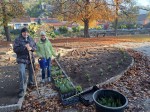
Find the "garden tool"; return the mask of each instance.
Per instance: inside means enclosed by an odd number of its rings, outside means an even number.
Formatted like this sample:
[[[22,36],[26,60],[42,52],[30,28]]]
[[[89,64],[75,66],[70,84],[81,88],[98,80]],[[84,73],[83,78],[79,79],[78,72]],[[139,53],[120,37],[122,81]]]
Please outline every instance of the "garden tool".
[[[29,56],[32,68],[34,77],[35,83],[36,88],[38,96],[41,96],[40,92],[38,87],[37,80],[34,68],[33,64],[32,59],[31,51],[29,51]]]

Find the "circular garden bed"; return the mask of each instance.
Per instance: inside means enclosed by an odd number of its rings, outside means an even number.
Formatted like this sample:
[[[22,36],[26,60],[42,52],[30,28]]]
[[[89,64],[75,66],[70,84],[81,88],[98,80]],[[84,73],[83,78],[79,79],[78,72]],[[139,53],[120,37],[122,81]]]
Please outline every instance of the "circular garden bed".
[[[84,89],[100,83],[102,83],[111,78],[119,74],[123,71],[127,69],[128,67],[132,62],[132,58],[125,50],[116,48],[108,47],[104,47],[100,48],[89,48],[79,49],[75,49],[69,52],[64,56],[62,56],[59,60],[59,62],[61,66],[66,73],[71,79],[72,81],[75,85],[79,85]]]

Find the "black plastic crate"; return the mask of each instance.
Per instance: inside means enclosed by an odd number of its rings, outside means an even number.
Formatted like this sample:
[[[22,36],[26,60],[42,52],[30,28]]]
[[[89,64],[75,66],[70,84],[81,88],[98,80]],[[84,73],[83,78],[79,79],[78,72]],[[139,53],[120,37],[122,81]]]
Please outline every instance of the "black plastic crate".
[[[83,93],[79,95],[79,98],[80,102],[86,106],[88,106],[92,104],[93,104],[94,100],[93,102],[93,96],[92,98],[93,93],[99,89],[97,86],[93,86],[93,88],[84,92]]]
[[[74,89],[74,91],[64,94],[60,94],[61,99],[62,103],[64,106],[71,105],[75,104],[79,102],[79,95],[76,94],[78,94]]]
[[[62,103],[64,106],[71,105],[75,104],[79,102],[79,96],[74,96],[76,97],[73,97],[69,99],[62,99]]]
[[[62,75],[65,75],[61,78],[67,78],[70,82],[70,83],[74,89],[71,91],[67,93],[61,93],[60,88],[58,87],[56,87],[55,83],[55,78],[57,77],[53,76],[52,75],[52,80],[55,86],[55,87],[54,87],[56,91],[57,89],[60,96],[61,101],[64,106],[71,105],[75,104],[79,102],[79,97],[78,93],[75,88],[74,84],[69,80],[68,76],[62,68],[57,60],[55,58],[55,62],[57,63],[57,66],[60,67],[58,68],[62,70]]]

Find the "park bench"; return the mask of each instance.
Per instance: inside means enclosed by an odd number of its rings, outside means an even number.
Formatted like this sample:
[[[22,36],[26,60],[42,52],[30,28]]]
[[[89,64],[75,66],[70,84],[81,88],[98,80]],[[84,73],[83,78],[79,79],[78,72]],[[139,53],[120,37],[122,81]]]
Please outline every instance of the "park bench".
[[[102,35],[104,38],[106,34],[106,32],[97,32],[96,35],[96,37],[99,37],[99,35]]]

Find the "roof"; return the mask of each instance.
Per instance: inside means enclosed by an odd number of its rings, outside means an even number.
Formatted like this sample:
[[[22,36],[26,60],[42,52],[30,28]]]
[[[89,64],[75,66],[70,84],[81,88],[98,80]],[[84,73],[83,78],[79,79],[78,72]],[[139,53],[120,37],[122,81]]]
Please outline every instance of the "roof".
[[[34,20],[38,18],[31,18],[30,19],[31,22],[35,22],[36,21]]]
[[[38,22],[39,19],[41,19],[42,22],[49,23],[59,23],[60,21],[59,20],[55,18],[30,18],[31,20],[31,22]]]
[[[26,15],[23,16],[19,18],[16,18],[11,21],[11,23],[15,23],[13,22],[18,23],[22,23],[31,22],[30,17]]]
[[[65,24],[61,23],[48,23],[48,25],[53,26],[63,26]]]
[[[79,25],[76,23],[65,23],[66,26],[71,27],[77,27]]]
[[[42,22],[43,22],[51,26],[64,26],[65,24],[57,19],[55,18],[40,18]],[[39,18],[30,18],[31,22],[38,22],[39,20]]]

